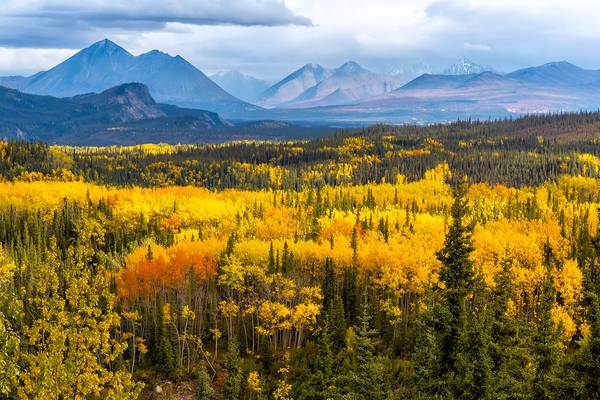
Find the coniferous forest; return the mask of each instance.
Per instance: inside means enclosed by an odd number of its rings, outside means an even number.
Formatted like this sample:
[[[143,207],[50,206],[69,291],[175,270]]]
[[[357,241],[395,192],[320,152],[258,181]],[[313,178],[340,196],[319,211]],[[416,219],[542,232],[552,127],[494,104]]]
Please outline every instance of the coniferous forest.
[[[261,141],[189,145],[150,144],[126,147],[69,147],[17,141],[0,141],[0,399],[215,399],[232,400],[421,399],[600,399],[600,113],[575,113],[483,122],[467,121],[427,126],[379,126],[345,131],[310,141]]]

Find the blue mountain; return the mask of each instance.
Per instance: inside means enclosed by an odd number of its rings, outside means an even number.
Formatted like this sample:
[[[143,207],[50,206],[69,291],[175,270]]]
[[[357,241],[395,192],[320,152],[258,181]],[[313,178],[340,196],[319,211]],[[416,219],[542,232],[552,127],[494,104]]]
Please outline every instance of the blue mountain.
[[[29,78],[24,82],[17,80],[18,85],[11,85],[26,93],[59,97],[69,97],[85,93],[98,93],[115,86],[130,82],[140,82],[148,87],[152,95],[158,102],[219,112],[226,115],[238,116],[258,108],[239,99],[221,88],[201,71],[180,56],[172,56],[156,50],[136,56],[106,38],[94,44],[47,71],[39,73]]]
[[[325,68],[318,64],[307,64],[293,72],[263,92],[258,99],[258,103],[266,107],[273,107],[293,100],[307,90],[321,82],[329,77],[333,74],[333,70]]]
[[[211,79],[228,92],[237,97],[245,101],[252,102],[256,100],[270,85],[270,83],[264,80],[259,79],[234,70],[230,70],[226,71],[222,71],[210,76]]]
[[[540,66],[521,69],[507,74],[507,77],[531,84],[551,86],[571,86],[584,85],[596,81],[600,79],[600,71],[584,69],[565,61],[551,62]]]

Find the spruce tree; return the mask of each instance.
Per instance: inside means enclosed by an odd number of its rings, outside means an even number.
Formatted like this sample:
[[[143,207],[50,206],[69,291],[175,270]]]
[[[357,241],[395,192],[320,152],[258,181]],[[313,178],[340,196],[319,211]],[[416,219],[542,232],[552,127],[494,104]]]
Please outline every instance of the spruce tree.
[[[332,399],[334,395],[334,355],[332,345],[331,330],[329,321],[325,318],[322,323],[322,327],[317,337],[316,349],[309,353],[310,345],[301,353],[303,356],[298,358],[297,363],[298,367],[293,372],[294,382],[294,398],[297,400],[323,400]]]
[[[557,398],[556,391],[560,381],[559,363],[561,354],[560,341],[560,333],[554,325],[552,318],[552,308],[556,300],[556,291],[553,285],[552,280],[553,271],[557,262],[553,254],[549,243],[546,243],[544,249],[544,263],[547,269],[546,275],[542,286],[537,308],[536,328],[533,338],[533,352],[535,361],[536,369],[535,375],[533,381],[533,398],[536,400],[547,400]]]
[[[322,287],[323,299],[323,305],[327,313],[330,313],[333,307],[335,278],[332,259],[330,257],[326,257],[324,268],[325,274]]]
[[[447,311],[442,341],[442,357],[441,362],[447,365],[448,373],[456,374],[456,353],[458,341],[466,322],[466,297],[472,293],[474,272],[473,265],[470,255],[474,249],[472,238],[473,226],[466,223],[468,211],[466,195],[466,184],[460,182],[454,189],[454,201],[451,211],[452,221],[445,239],[444,245],[436,256],[441,263],[440,280],[446,285],[443,291],[444,297],[444,305]]]
[[[242,377],[242,373],[240,363],[240,357],[238,343],[236,337],[229,338],[227,360],[226,365],[227,377],[223,385],[223,400],[238,400],[240,397],[240,393]]]
[[[364,299],[361,313],[357,319],[357,326],[349,331],[347,335],[346,351],[347,355],[340,374],[336,378],[336,392],[342,398],[348,398],[360,400],[381,400],[386,399],[388,394],[386,384],[386,360],[382,357],[377,357],[375,353],[375,339],[378,333],[371,326],[371,317],[368,302]]]
[[[268,261],[268,272],[272,273],[277,272],[276,269],[276,263],[274,249],[273,242],[271,241],[270,243]]]
[[[585,393],[588,399],[600,399],[600,272],[597,264],[588,269],[584,281],[583,304],[586,311],[586,320],[589,325],[589,331],[588,336],[584,338],[582,345],[582,349],[578,355],[578,369],[583,373],[579,376],[584,381]],[[596,249],[596,257],[600,257],[600,250],[595,243]]]
[[[592,247],[592,253],[585,262],[585,266],[581,304],[584,314],[584,318],[589,328],[584,337],[578,342],[579,347],[568,362],[564,371],[569,374],[563,381],[563,389],[570,398],[577,399],[600,399],[600,268],[600,229],[595,237],[591,239]]]
[[[160,370],[167,372],[171,372],[175,369],[176,361],[175,351],[173,346],[170,323],[170,308],[168,304],[163,305],[162,302],[158,303],[159,311],[158,309],[159,315],[158,337],[156,343],[156,350],[155,355],[157,364]]]
[[[508,315],[514,312],[509,306],[515,307],[512,298],[514,291],[514,287],[511,282],[510,260],[503,260],[502,269],[495,278],[495,286],[492,292],[492,299],[489,312],[491,320],[491,340],[489,352],[491,360],[492,375],[491,390],[497,400],[520,399],[526,398],[531,392],[532,375],[529,366],[533,364],[528,341],[530,334],[527,322],[517,315]]]
[[[210,400],[214,394],[214,390],[211,385],[211,379],[206,367],[206,362],[203,360],[199,362],[196,381],[197,385],[196,394],[196,400]]]
[[[447,233],[443,247],[436,255],[441,264],[440,280],[443,285],[438,291],[440,296],[431,311],[422,316],[418,324],[417,341],[414,357],[415,364],[414,375],[419,395],[425,398],[485,398],[488,392],[489,360],[487,349],[489,342],[485,322],[476,310],[475,304],[475,285],[476,281],[470,256],[474,248],[472,237],[474,227],[473,223],[467,222],[469,210],[466,196],[467,186],[465,180],[460,180],[454,188],[454,202],[451,209],[452,222]]]

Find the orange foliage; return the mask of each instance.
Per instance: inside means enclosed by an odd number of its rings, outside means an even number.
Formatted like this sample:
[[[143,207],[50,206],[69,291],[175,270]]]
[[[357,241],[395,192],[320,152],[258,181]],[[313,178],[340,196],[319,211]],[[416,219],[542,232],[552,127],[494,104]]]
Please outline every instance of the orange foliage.
[[[168,248],[151,244],[151,258],[149,256],[147,247],[139,247],[127,257],[125,267],[119,274],[117,280],[118,295],[130,299],[141,297],[149,297],[155,295],[158,291],[166,289],[180,289],[185,287],[187,281],[186,275],[193,271],[198,281],[203,281],[216,276],[218,256],[223,249],[223,244],[215,239],[211,240],[191,242],[185,241]]]

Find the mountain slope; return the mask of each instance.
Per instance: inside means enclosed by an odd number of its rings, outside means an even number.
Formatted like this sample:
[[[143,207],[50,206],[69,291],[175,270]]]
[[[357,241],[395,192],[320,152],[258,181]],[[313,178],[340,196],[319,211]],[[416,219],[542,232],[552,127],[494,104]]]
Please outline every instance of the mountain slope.
[[[89,94],[66,98],[61,98],[28,94],[12,89],[0,87],[0,136],[4,138],[19,138],[31,140],[42,140],[52,142],[87,143],[96,135],[109,135],[113,132],[121,132],[125,135],[139,124],[144,123],[149,127],[162,130],[164,136],[174,135],[178,132],[171,132],[173,125],[193,133],[200,128],[204,130],[229,126],[228,122],[221,119],[217,114],[207,111],[182,109],[174,106],[158,104],[154,101],[145,85],[137,83],[130,83],[111,88],[99,94]]]
[[[557,86],[584,85],[600,79],[600,70],[586,70],[565,61],[547,63],[540,66],[521,69],[508,74],[507,77],[531,84],[546,86]]]
[[[29,79],[29,78],[22,76],[8,76],[4,77],[0,77],[0,86],[13,89],[19,89],[26,85],[28,83]]]
[[[323,109],[304,109],[304,117],[308,119],[312,115],[327,119],[380,122],[387,121],[396,123],[413,122],[421,122],[425,123],[470,118],[478,119],[501,118],[534,113],[544,113],[585,110],[597,110],[600,106],[600,86],[599,71],[583,69],[564,62],[558,62],[520,70],[505,75],[489,71],[477,74],[447,75],[424,74],[394,91],[352,104],[334,106]]]
[[[270,85],[267,81],[255,78],[249,75],[244,74],[238,71],[230,70],[217,73],[210,76],[210,78],[222,88],[236,97],[249,102],[255,101]]]
[[[89,92],[99,92],[122,82],[124,78],[123,73],[135,62],[135,57],[124,49],[112,42],[105,39],[81,51],[49,70],[38,74],[21,89],[28,93],[61,97],[66,97]]]
[[[107,121],[114,122],[126,122],[158,118],[168,116],[150,95],[147,87],[142,84],[131,83],[117,86],[109,89],[99,94],[89,94],[76,96],[70,99],[74,102],[83,106],[91,106],[96,112],[92,117],[97,119],[100,118]]]
[[[65,98],[27,94],[0,86],[0,139],[22,139],[74,145],[125,145],[145,143],[180,143],[221,142],[233,140],[283,140],[304,138],[329,132],[331,128],[326,127],[302,126],[283,121],[261,120],[231,122],[223,119],[216,113],[202,110],[181,108],[176,106],[156,103],[145,84],[131,83],[117,86],[97,94],[88,94]]]
[[[396,83],[392,78],[376,74],[363,68],[355,62],[349,61],[333,71],[331,75],[302,93],[291,101],[281,105],[288,108],[299,108],[316,107],[350,103],[374,96],[389,92],[395,88]]]
[[[310,88],[332,75],[332,71],[317,64],[307,64],[295,71],[278,82],[265,91],[257,100],[257,104],[266,107],[274,107],[290,101],[294,99]]]
[[[423,74],[397,89],[397,91],[416,90],[420,90],[437,89],[435,90],[454,88],[468,81],[472,77],[468,75],[447,75],[427,74]]]
[[[117,85],[130,82],[141,82],[148,86],[150,92],[158,101],[181,106],[192,107],[224,112],[235,116],[258,108],[242,101],[226,92],[199,70],[180,56],[172,56],[155,50],[138,56],[134,56],[106,38],[81,51],[50,70],[37,74],[24,85],[19,88],[27,93],[65,97],[92,92],[97,93]]]

